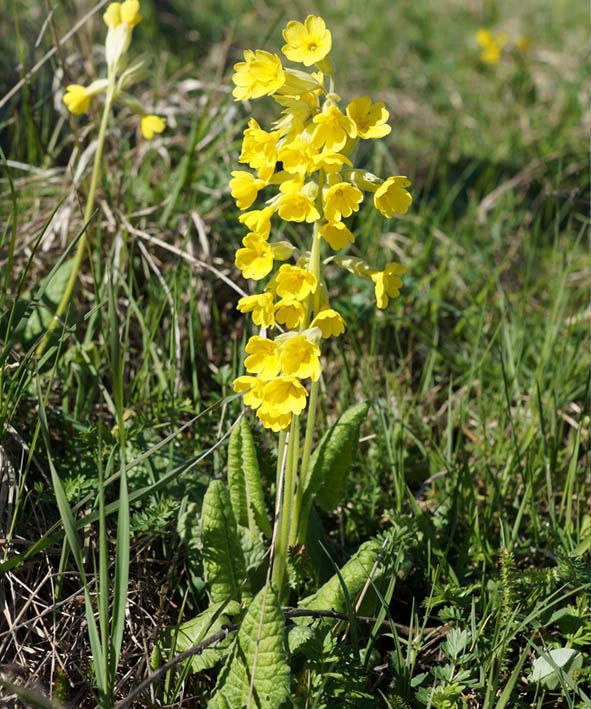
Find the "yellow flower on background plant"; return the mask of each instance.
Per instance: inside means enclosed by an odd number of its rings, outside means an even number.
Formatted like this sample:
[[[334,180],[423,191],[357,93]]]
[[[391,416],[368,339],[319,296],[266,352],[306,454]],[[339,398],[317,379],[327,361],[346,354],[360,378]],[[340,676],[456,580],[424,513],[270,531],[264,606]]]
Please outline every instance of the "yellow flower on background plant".
[[[363,97],[355,98],[348,105],[346,110],[347,114],[354,122],[356,126],[358,136],[364,139],[381,138],[387,135],[392,131],[387,122],[390,115],[381,101],[373,104],[368,96]]]
[[[291,422],[291,414],[287,414],[281,415],[272,413],[268,410],[261,408],[259,408],[257,412],[257,416],[261,421],[265,427],[276,433],[288,428]]]
[[[257,408],[262,402],[263,391],[266,381],[257,377],[244,375],[235,379],[233,383],[233,390],[237,393],[242,393],[244,404],[253,408]]]
[[[405,214],[412,203],[412,198],[409,192],[405,188],[411,184],[409,180],[403,176],[390,177],[380,185],[374,193],[374,205],[385,217],[390,218],[396,215]]]
[[[249,340],[245,348],[246,353],[251,355],[245,359],[244,365],[247,372],[257,374],[264,380],[270,380],[276,377],[281,370],[280,349],[277,342],[269,339],[258,336],[253,336]]]
[[[363,199],[363,193],[356,187],[347,182],[340,182],[333,185],[329,188],[324,196],[324,216],[330,222],[338,222],[344,217],[349,217],[353,211],[357,212]]]
[[[320,330],[324,339],[339,336],[344,333],[346,326],[346,322],[337,311],[325,305],[319,312],[313,320],[310,327],[318,327]]]
[[[283,36],[286,43],[281,50],[290,61],[302,63],[307,66],[317,63],[324,59],[330,52],[332,45],[331,32],[327,29],[323,19],[309,14],[303,24],[297,21],[290,21],[283,31]]]
[[[476,34],[476,38],[482,49],[480,56],[481,61],[492,65],[497,64],[500,60],[502,48],[507,43],[508,37],[506,33],[499,33],[494,35],[489,31],[485,29],[479,29]]]
[[[320,228],[319,233],[335,251],[336,250],[347,247],[350,243],[354,243],[355,239],[354,235],[342,221],[337,222],[329,222],[325,224]]]
[[[255,177],[248,172],[244,171],[231,171],[232,178],[229,184],[232,196],[236,201],[237,207],[242,210],[248,209],[256,199],[259,191],[266,185],[265,181]]]
[[[273,293],[266,292],[261,294],[242,297],[238,302],[237,309],[243,313],[251,312],[253,321],[257,326],[268,328],[273,327],[275,319],[274,312]]]
[[[317,280],[313,273],[297,266],[292,266],[288,264],[284,264],[280,268],[275,281],[275,288],[278,295],[282,298],[293,298],[300,301],[305,300],[311,293],[315,292],[317,285]]]
[[[63,98],[63,101],[70,112],[74,114],[83,114],[88,110],[91,97],[83,85],[75,84],[71,84],[67,86],[66,93]]]
[[[247,235],[242,242],[244,248],[237,250],[235,257],[235,264],[242,272],[244,277],[256,280],[260,280],[269,274],[273,267],[273,254],[272,249],[268,242],[257,235],[253,233]]]
[[[388,303],[388,298],[396,298],[399,294],[402,285],[402,281],[398,276],[406,272],[406,268],[396,263],[392,263],[382,271],[377,271],[371,274],[371,279],[374,283],[375,287],[375,294],[378,308],[383,309],[387,307]]]
[[[166,123],[165,119],[159,116],[151,114],[146,114],[141,117],[141,122],[140,124],[143,137],[147,139],[152,139],[156,133],[161,133],[165,129]]]
[[[247,226],[250,231],[255,233],[262,239],[267,240],[269,236],[271,227],[271,217],[274,211],[274,207],[267,207],[261,210],[254,210],[244,213],[239,216],[239,221]]]
[[[291,330],[298,328],[303,323],[305,316],[305,311],[301,302],[294,298],[283,298],[275,304],[275,318],[278,323],[284,325]]]
[[[288,375],[292,375],[299,378],[309,378],[313,381],[317,381],[321,373],[321,367],[319,359],[320,355],[320,348],[316,344],[312,342],[304,335],[296,335],[291,337],[281,344],[280,349],[281,366],[284,373]]]
[[[259,410],[263,415],[267,413],[276,416],[282,416],[294,414],[299,415],[304,408],[306,404],[307,391],[296,377],[288,375],[282,375],[266,383],[263,390],[263,400]]]
[[[233,81],[235,85],[233,95],[236,100],[254,99],[266,95],[274,94],[283,84],[285,80],[285,74],[279,57],[263,50],[244,50],[244,61],[234,65]]]

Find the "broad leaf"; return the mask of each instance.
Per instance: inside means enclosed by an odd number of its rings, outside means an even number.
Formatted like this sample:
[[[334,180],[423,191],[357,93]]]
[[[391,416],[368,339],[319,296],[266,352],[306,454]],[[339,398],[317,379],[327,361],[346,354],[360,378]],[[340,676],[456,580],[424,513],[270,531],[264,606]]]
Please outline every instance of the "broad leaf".
[[[203,499],[202,520],[203,565],[212,603],[218,603],[232,599],[249,598],[251,594],[246,574],[245,560],[239,540],[228,490],[222,481],[212,480]]]
[[[253,600],[241,625],[231,659],[220,675],[220,680],[215,693],[208,705],[209,709],[240,709],[247,706],[259,709],[277,709],[289,696],[289,671],[285,640],[285,621],[279,603],[278,597],[272,586],[261,590]]]
[[[253,533],[258,530],[268,537],[272,537],[272,531],[266,510],[256,450],[252,434],[244,416],[234,428],[230,437],[228,457],[228,481],[232,506],[237,523],[247,528]]]
[[[548,651],[547,655],[539,657],[534,661],[530,681],[542,684],[550,690],[555,690],[559,686],[561,675],[564,682],[564,677],[567,676],[574,680],[576,675],[583,665],[583,656],[575,650],[571,648],[559,648]]]
[[[25,326],[23,337],[25,342],[31,342],[35,340],[47,330],[61,299],[72,271],[74,259],[70,259],[62,264],[52,276],[50,280],[44,279],[40,282],[40,286],[44,291],[41,301],[32,311]]]

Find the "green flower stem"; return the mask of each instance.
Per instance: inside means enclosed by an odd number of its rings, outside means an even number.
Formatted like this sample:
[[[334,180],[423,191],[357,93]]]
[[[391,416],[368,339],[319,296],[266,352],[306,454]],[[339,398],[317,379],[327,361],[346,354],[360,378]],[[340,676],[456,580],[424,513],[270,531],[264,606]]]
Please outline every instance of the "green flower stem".
[[[275,551],[273,559],[272,582],[281,595],[285,574],[287,569],[289,536],[292,508],[296,478],[298,447],[299,417],[294,415],[292,419],[289,437],[287,445],[287,450],[284,454],[285,460],[285,469],[282,489],[276,494],[281,494],[281,507],[279,515]],[[297,459],[294,461],[294,454]]]
[[[104,108],[98,136],[97,148],[95,153],[91,181],[84,214],[84,223],[89,222],[94,206],[99,175],[102,162],[102,155],[107,126],[115,90],[114,80],[112,79],[107,89]],[[56,312],[36,352],[38,358],[42,355],[58,322],[63,314],[69,302],[75,285],[87,242],[87,231],[85,230],[79,240],[72,270]]]

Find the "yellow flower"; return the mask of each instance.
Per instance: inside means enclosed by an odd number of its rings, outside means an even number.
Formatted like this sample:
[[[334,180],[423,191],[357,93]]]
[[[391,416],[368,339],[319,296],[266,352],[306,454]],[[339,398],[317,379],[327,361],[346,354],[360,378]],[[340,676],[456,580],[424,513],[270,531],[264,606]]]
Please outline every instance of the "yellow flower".
[[[253,336],[249,340],[244,351],[250,355],[244,360],[244,365],[247,372],[259,375],[261,379],[266,381],[271,380],[277,376],[281,369],[280,352],[279,345],[274,341],[257,336]]]
[[[244,248],[237,250],[235,257],[235,264],[242,272],[243,277],[248,279],[259,280],[265,277],[273,269],[273,254],[272,249],[268,242],[260,238],[256,233],[250,233],[242,241]]]
[[[319,312],[313,320],[310,327],[318,327],[321,331],[322,337],[326,339],[332,336],[340,336],[345,330],[346,326],[346,322],[338,312],[328,306],[324,306]]]
[[[349,217],[353,211],[357,212],[363,199],[363,193],[356,187],[346,182],[341,182],[331,186],[324,195],[324,214],[328,222],[336,222],[340,221],[342,217]]]
[[[258,98],[264,95],[270,95],[276,92],[283,84],[285,80],[285,75],[279,57],[263,50],[245,50],[244,55],[245,61],[234,65],[235,72],[232,78],[235,85],[233,92],[234,100],[245,100],[251,98]]]
[[[350,160],[343,154],[336,152],[331,152],[325,149],[322,152],[315,155],[313,162],[313,167],[312,172],[322,169],[328,174],[338,172],[346,165],[353,166]]]
[[[355,237],[351,231],[346,226],[343,222],[328,222],[320,228],[319,232],[322,238],[324,238],[334,250],[345,248],[350,243],[354,243]]]
[[[242,210],[248,209],[256,199],[259,191],[268,184],[264,180],[254,177],[251,173],[244,171],[231,171],[232,178],[229,184],[232,196],[236,201],[237,207]]]
[[[307,67],[324,59],[331,49],[332,44],[331,33],[327,28],[323,19],[309,14],[304,23],[290,21],[283,32],[283,36],[286,43],[281,50],[290,61],[301,62]]]
[[[284,170],[290,173],[296,173],[305,174],[311,171],[317,151],[307,140],[298,137],[282,146],[278,154],[278,159],[282,161]]]
[[[374,283],[375,289],[375,294],[378,308],[383,309],[388,306],[388,297],[395,298],[399,295],[399,290],[402,285],[402,280],[397,276],[405,273],[406,268],[396,263],[391,263],[384,271],[380,272],[376,271],[371,274],[371,279]]]
[[[261,327],[273,327],[275,318],[274,313],[273,294],[269,292],[243,297],[238,301],[237,308],[242,313],[252,312],[252,318],[254,323]]]
[[[280,136],[279,131],[269,133],[261,129],[256,120],[252,117],[249,121],[248,127],[244,132],[244,138],[242,146],[242,151],[238,161],[249,164],[250,167],[257,170],[261,179],[268,181],[274,173],[277,159],[277,141]]]
[[[233,390],[237,393],[243,393],[243,400],[246,405],[255,408],[259,407],[262,401],[262,394],[264,386],[266,382],[258,377],[248,376],[240,376],[233,381]]]
[[[125,0],[120,7],[120,13],[121,21],[126,23],[131,27],[133,27],[141,21],[142,17],[139,12],[140,4],[138,0]]]
[[[348,116],[355,122],[358,136],[364,139],[377,138],[381,138],[387,135],[391,132],[391,128],[387,124],[389,114],[381,101],[372,105],[371,100],[367,95],[363,97],[354,98],[347,107],[346,111]]]
[[[293,266],[288,264],[283,264],[276,275],[275,286],[277,294],[282,298],[290,298],[302,301],[306,299],[310,293],[315,293],[317,286],[317,279],[312,273],[297,266]]]
[[[78,84],[71,84],[67,86],[66,93],[63,98],[63,102],[71,113],[76,114],[83,114],[88,110],[91,96],[88,93],[86,87]]]
[[[342,113],[337,106],[329,105],[324,108],[322,112],[313,117],[313,122],[316,126],[313,134],[312,143],[317,147],[325,146],[329,152],[339,152],[345,145],[348,138],[355,138],[357,135],[357,129],[356,125],[352,119]]]
[[[283,371],[286,375],[292,375],[299,378],[310,378],[314,381],[317,381],[321,373],[321,368],[319,359],[320,355],[320,348],[303,335],[295,335],[284,342],[281,346],[281,364]]]
[[[278,432],[287,428],[288,428],[291,422],[291,414],[279,415],[275,415],[266,410],[259,409],[257,412],[257,416],[262,422],[264,427],[270,429],[274,432]]]
[[[523,36],[519,36],[516,42],[516,46],[518,50],[523,52],[528,50],[531,46],[532,42],[532,38],[526,35],[521,35]]]
[[[146,114],[141,116],[141,120],[140,122],[142,135],[147,139],[152,139],[155,133],[161,133],[164,129],[166,125],[166,121],[164,118],[151,114]]]
[[[109,4],[103,16],[104,21],[108,27],[116,27],[121,21],[121,3],[117,2],[114,2]]]
[[[320,214],[316,208],[313,200],[305,194],[293,192],[282,193],[278,202],[278,213],[281,219],[288,221],[301,222],[305,221],[310,223],[320,219]]]
[[[385,217],[390,218],[397,214],[405,214],[412,203],[412,198],[409,192],[405,188],[411,184],[409,180],[402,175],[397,177],[390,177],[381,184],[374,194],[374,205]]]
[[[254,210],[244,213],[239,216],[239,221],[247,226],[250,231],[255,233],[262,239],[267,240],[270,234],[271,222],[271,217],[274,211],[274,207],[267,207],[261,210]]]
[[[276,417],[291,414],[299,415],[306,405],[306,401],[307,391],[296,377],[287,375],[283,375],[266,383],[263,390],[263,400],[259,410],[262,415],[270,415]]]
[[[275,318],[278,323],[284,325],[291,330],[298,328],[304,320],[305,316],[305,310],[301,302],[293,298],[283,298],[275,305]]]
[[[480,56],[481,61],[493,65],[498,63],[500,59],[502,47],[506,44],[508,38],[505,32],[494,35],[487,30],[483,29],[479,29],[476,34],[476,38],[482,49]]]

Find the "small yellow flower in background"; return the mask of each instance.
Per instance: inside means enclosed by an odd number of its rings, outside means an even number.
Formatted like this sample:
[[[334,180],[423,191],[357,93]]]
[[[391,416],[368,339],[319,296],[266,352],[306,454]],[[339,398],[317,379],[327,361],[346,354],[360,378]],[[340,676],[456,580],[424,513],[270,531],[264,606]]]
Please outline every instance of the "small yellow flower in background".
[[[265,384],[265,380],[252,376],[244,375],[235,379],[233,383],[233,390],[237,393],[243,393],[243,400],[246,405],[256,409],[262,403],[263,389]]]
[[[284,325],[291,330],[298,328],[303,323],[305,316],[305,311],[301,302],[294,298],[283,298],[275,305],[275,318],[278,323]]]
[[[310,327],[317,327],[321,330],[322,336],[325,339],[339,336],[344,333],[346,326],[346,322],[338,312],[327,306],[321,309],[312,322]]]
[[[274,313],[273,294],[265,291],[265,293],[243,297],[238,301],[237,308],[239,311],[244,313],[251,312],[253,321],[257,326],[268,328],[273,326],[275,320]]]
[[[299,415],[304,408],[306,404],[307,391],[296,377],[288,375],[283,375],[269,381],[264,387],[263,392],[263,400],[259,410],[263,414],[269,414],[273,416],[283,416],[293,414]]]
[[[347,108],[347,114],[354,122],[357,128],[357,134],[364,139],[381,138],[387,135],[391,132],[391,128],[387,123],[389,114],[382,102],[372,104],[371,100],[368,96],[352,99]]]
[[[259,191],[266,186],[266,182],[261,179],[255,177],[248,172],[244,171],[231,171],[232,178],[230,182],[230,187],[232,196],[236,201],[237,207],[242,210],[248,209],[256,199]]]
[[[378,188],[374,193],[374,205],[385,217],[390,218],[396,215],[405,214],[412,203],[412,198],[409,192],[405,188],[411,184],[409,180],[402,175],[397,177],[390,177],[383,183]]]
[[[327,223],[320,228],[319,232],[323,239],[335,250],[346,248],[350,243],[354,243],[355,239],[354,235],[342,221],[339,222]]]
[[[278,56],[262,50],[245,50],[244,55],[245,61],[237,63],[234,67],[235,72],[233,76],[235,87],[233,94],[235,100],[242,100],[258,98],[262,96],[274,94],[285,83],[285,74]]]
[[[273,253],[271,247],[268,242],[257,235],[253,233],[244,237],[243,242],[244,248],[237,250],[235,257],[235,264],[242,272],[244,277],[256,280],[260,280],[269,274],[273,267]]]
[[[399,294],[400,289],[402,285],[402,281],[398,276],[406,272],[406,268],[396,263],[391,263],[384,271],[371,273],[371,278],[375,286],[375,294],[378,308],[383,309],[387,307],[388,303],[388,297],[392,298],[396,298]]]
[[[363,193],[356,187],[347,182],[340,182],[333,185],[329,188],[324,196],[324,216],[330,222],[339,222],[344,217],[349,217],[353,211],[357,212],[363,199]]]
[[[288,264],[284,264],[280,268],[276,278],[275,288],[278,295],[282,298],[293,298],[300,301],[305,300],[311,293],[315,292],[317,285],[317,279],[312,273],[297,266],[292,266]]]
[[[281,370],[280,349],[277,342],[257,336],[253,336],[249,340],[245,348],[245,350],[250,356],[245,359],[244,365],[247,372],[257,374],[264,380],[271,380],[277,376]]]
[[[499,33],[494,35],[486,29],[479,29],[476,34],[476,38],[482,49],[480,56],[481,61],[492,65],[497,64],[500,60],[502,48],[507,43],[508,37],[506,33]]]
[[[532,41],[531,36],[523,35],[518,37],[516,44],[517,49],[522,52],[527,51],[531,47]]]
[[[83,86],[78,84],[72,84],[67,86],[66,93],[63,98],[63,102],[71,113],[76,114],[83,114],[88,110],[91,96],[87,93],[87,89]]]
[[[319,378],[321,373],[321,367],[319,359],[320,355],[320,348],[312,342],[304,335],[296,335],[285,341],[281,346],[281,364],[284,374],[291,375],[301,378],[309,378],[316,382]]]
[[[283,36],[286,43],[281,50],[290,61],[302,63],[306,66],[310,66],[323,60],[331,50],[332,44],[331,32],[327,29],[323,19],[309,14],[303,24],[297,21],[290,21],[283,32]]]
[[[166,125],[165,119],[156,115],[150,114],[146,114],[141,117],[140,125],[143,137],[147,139],[152,139],[156,133],[162,133]]]

